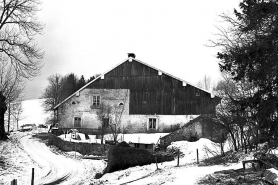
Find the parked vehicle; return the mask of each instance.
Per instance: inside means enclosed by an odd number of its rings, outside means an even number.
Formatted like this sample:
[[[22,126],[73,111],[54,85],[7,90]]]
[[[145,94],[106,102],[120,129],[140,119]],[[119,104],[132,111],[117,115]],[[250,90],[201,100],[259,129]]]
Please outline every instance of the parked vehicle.
[[[38,128],[48,128],[47,125],[40,124],[39,126],[38,124]]]
[[[76,129],[71,129],[67,132],[70,133],[71,133],[71,138],[74,139],[78,139],[78,135],[79,131]],[[80,137],[79,136],[79,138],[80,138]]]
[[[52,132],[50,133],[54,134],[58,132],[58,123],[53,123],[55,124],[50,125],[49,131],[47,132]]]
[[[26,131],[30,131],[34,129],[35,127],[36,129],[36,125],[34,124],[26,124],[21,126],[21,130],[19,130],[23,132]]]

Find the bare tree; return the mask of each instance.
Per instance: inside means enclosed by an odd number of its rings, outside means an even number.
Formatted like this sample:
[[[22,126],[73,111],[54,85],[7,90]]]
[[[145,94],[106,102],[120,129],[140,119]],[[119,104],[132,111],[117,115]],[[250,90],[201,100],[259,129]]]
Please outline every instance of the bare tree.
[[[7,129],[8,133],[10,131],[11,119],[11,104],[15,101],[20,98],[21,95],[24,88],[25,84],[22,78],[7,61],[2,61],[0,64],[0,91],[1,89],[3,95],[6,97],[6,101],[5,101],[7,109],[5,116],[6,117]]]
[[[39,10],[38,6],[42,3],[38,0],[2,0],[0,3],[0,53],[1,59],[9,61],[14,70],[21,76],[25,78],[30,78],[38,75],[41,68],[42,67],[41,60],[43,57],[43,52],[38,48],[34,42],[34,37],[38,34],[42,34],[43,29],[44,25],[37,20],[36,14]]]
[[[25,86],[23,79],[14,69],[7,61],[2,61],[0,64],[0,89],[5,97],[6,97],[6,101],[5,102],[7,106],[7,111],[5,115],[7,122],[7,130],[9,133],[10,128],[11,116],[11,104],[20,98],[23,90]]]
[[[229,74],[223,72],[223,80],[220,81],[215,89],[214,93],[218,96],[222,98],[221,103],[217,107],[217,117],[226,127],[229,133],[230,138],[234,147],[236,151],[240,149],[240,147],[247,152],[247,147],[252,145],[258,142],[259,127],[258,123],[252,119],[254,117],[255,111],[250,109],[242,110],[239,102],[242,98],[246,98],[251,97],[256,92],[256,88],[253,87],[252,83],[248,82],[237,82],[233,80]]]
[[[62,76],[58,74],[56,74],[49,77],[48,76],[48,81],[49,83],[47,87],[45,89],[41,97],[41,98],[45,99],[43,103],[43,106],[46,112],[53,111],[53,108],[62,101],[61,96],[62,80]]]
[[[119,133],[118,130],[120,130],[120,129],[122,122],[122,116],[124,112],[125,109],[124,108],[127,101],[128,95],[128,90],[126,90],[124,94],[124,96],[122,100],[123,101],[118,104],[116,104],[113,106],[111,119],[110,124],[110,128],[112,132],[114,141],[115,143],[117,142],[117,138]],[[124,129],[122,129],[123,134],[124,133]]]
[[[1,61],[0,66],[0,89],[5,97],[7,98],[7,104],[8,104],[14,101],[19,98],[25,86],[25,83],[23,79],[14,69],[7,61]]]
[[[110,128],[112,132],[114,141],[115,143],[117,142],[117,138],[119,133],[118,130],[120,129],[121,125],[122,115],[124,111],[124,105],[122,104],[118,104],[120,105],[115,105],[112,110],[111,122],[110,123]]]
[[[109,123],[112,117],[112,108],[111,106],[107,104],[101,103],[101,104],[97,112],[97,117],[101,124],[100,126],[101,132],[101,144],[103,144],[104,135],[107,133],[107,128],[109,128]]]
[[[103,137],[107,131],[107,127],[109,126],[112,133],[114,142],[117,143],[117,140],[120,128],[121,128],[122,120],[122,116],[124,112],[125,109],[124,108],[127,100],[128,94],[128,90],[125,91],[124,96],[118,103],[119,104],[114,104],[112,107],[111,105],[102,103],[100,107],[99,111],[97,111],[97,115],[98,119],[101,123],[102,137],[102,143],[103,141]]]
[[[198,81],[196,85],[197,85],[197,87],[201,88],[208,91],[211,91],[213,86],[212,81],[210,76],[205,75],[200,81]]]
[[[22,116],[23,110],[22,103],[21,101],[19,102],[13,103],[11,107],[11,113],[16,124],[16,129],[18,130],[19,128],[19,124],[18,126],[19,121],[24,119],[25,117]]]
[[[39,10],[38,6],[42,3],[38,0],[2,0],[0,3],[0,49],[1,75],[1,88],[0,90],[2,98],[2,109],[0,123],[0,140],[6,138],[5,134],[4,117],[5,109],[8,107],[5,105],[9,104],[19,96],[23,88],[17,85],[22,85],[22,79],[29,79],[39,74],[39,72],[42,66],[41,60],[43,57],[43,52],[38,48],[34,42],[34,37],[38,34],[42,34],[44,25],[37,20],[36,14]],[[9,74],[7,76],[2,74]]]

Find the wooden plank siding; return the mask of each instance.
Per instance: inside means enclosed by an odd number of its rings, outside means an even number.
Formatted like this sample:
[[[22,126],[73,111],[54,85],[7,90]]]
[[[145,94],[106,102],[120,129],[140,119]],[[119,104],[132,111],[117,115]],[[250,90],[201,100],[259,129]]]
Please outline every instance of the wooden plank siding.
[[[134,60],[131,62],[127,61],[105,74],[104,79],[100,78],[85,88],[106,89],[130,89],[130,95],[129,114],[137,114],[152,115],[156,114],[163,115],[186,115],[211,114],[215,113],[215,105],[221,100],[217,97],[211,98],[210,94],[195,87],[188,84],[184,87],[181,81],[164,74],[158,76],[158,71],[148,66]],[[195,96],[198,91],[201,96]]]

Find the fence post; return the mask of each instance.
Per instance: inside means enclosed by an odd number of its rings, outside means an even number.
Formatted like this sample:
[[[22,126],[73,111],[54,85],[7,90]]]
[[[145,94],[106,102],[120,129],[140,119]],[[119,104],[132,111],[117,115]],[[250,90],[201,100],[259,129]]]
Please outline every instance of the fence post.
[[[198,148],[197,151],[197,164],[199,164],[199,157]]]
[[[13,179],[11,182],[11,185],[17,185],[17,179]]]
[[[179,167],[179,162],[180,154],[180,150],[178,150],[178,156],[177,163],[177,167]]]
[[[32,168],[32,172],[31,185],[34,185],[34,168]]]
[[[75,143],[75,160],[76,158],[76,141]]]
[[[157,155],[155,155],[156,165],[158,171],[157,157]]]

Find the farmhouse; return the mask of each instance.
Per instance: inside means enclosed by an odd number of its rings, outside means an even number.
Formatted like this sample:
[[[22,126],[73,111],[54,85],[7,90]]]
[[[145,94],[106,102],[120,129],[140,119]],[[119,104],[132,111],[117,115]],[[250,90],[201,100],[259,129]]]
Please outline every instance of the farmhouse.
[[[127,59],[118,65],[87,84],[59,104],[54,108],[55,114],[59,123],[59,129],[64,129],[75,128],[85,132],[93,133],[97,132],[102,128],[97,116],[97,112],[101,109],[102,105],[108,105],[115,107],[121,108],[121,126],[116,129],[120,132],[129,133],[143,133],[170,132],[181,127],[188,122],[202,114],[215,114],[215,107],[220,102],[220,98],[212,95],[210,92],[199,88],[185,81],[149,65],[135,58],[135,54],[129,54]],[[109,125],[109,120],[106,121]]]

